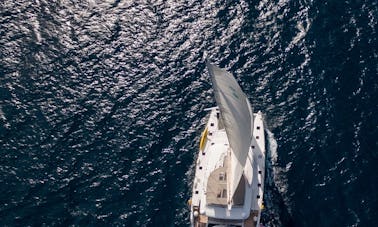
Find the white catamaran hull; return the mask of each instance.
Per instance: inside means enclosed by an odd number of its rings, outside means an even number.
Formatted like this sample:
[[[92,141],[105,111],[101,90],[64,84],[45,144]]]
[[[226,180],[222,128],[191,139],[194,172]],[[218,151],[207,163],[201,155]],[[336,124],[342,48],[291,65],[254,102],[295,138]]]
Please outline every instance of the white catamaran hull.
[[[190,215],[191,225],[195,227],[203,227],[220,225],[223,226],[235,226],[250,227],[259,226],[263,201],[265,166],[265,142],[263,117],[261,112],[253,114],[253,118],[252,141],[248,153],[242,177],[233,199],[234,204],[231,209],[222,199],[226,196],[222,191],[222,186],[219,182],[228,180],[225,174],[229,161],[227,157],[230,151],[229,140],[224,125],[219,108],[211,108],[210,118],[202,135],[193,184],[193,193],[190,202],[191,213]],[[216,185],[210,181],[217,181]],[[224,173],[221,168],[225,169]]]

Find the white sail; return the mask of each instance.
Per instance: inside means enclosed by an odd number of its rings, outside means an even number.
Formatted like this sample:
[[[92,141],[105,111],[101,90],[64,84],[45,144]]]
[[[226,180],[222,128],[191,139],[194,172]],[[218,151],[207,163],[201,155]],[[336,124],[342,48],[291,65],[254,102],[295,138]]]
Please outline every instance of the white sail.
[[[230,204],[242,176],[252,138],[253,118],[253,112],[246,95],[241,89],[234,77],[228,72],[220,68],[209,63],[206,63],[211,76],[216,102],[220,109],[221,117],[224,123],[224,124],[231,149],[229,168],[227,176],[228,192],[228,203]]]

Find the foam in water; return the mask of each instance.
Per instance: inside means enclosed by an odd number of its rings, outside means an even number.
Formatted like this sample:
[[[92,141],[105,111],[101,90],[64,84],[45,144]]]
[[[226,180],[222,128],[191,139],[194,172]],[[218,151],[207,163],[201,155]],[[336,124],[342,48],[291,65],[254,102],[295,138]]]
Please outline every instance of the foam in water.
[[[291,163],[290,163],[284,167],[280,167],[278,164],[278,144],[275,138],[273,133],[266,127],[265,128],[267,147],[267,151],[266,155],[267,157],[266,168],[264,201],[266,208],[263,213],[263,223],[268,226],[283,226],[284,224],[281,219],[282,219],[282,215],[287,217],[291,217],[291,211],[289,199],[288,194],[288,182],[286,176],[286,172],[290,169]]]
[[[277,147],[278,147],[276,139],[275,140],[274,135],[269,129],[265,128],[266,130],[268,145],[268,149],[273,166],[277,161],[278,154],[277,153]]]

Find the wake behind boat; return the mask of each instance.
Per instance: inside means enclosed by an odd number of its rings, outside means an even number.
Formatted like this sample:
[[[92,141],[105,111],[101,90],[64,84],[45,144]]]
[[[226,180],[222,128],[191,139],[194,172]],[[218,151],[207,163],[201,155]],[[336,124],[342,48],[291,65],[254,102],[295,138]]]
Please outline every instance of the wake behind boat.
[[[191,225],[195,227],[226,226],[251,227],[259,226],[263,200],[265,165],[265,142],[262,112],[254,113],[249,101],[232,74],[214,65],[207,63],[207,67],[212,81],[217,107],[210,108],[210,117],[201,137],[193,187],[192,197],[190,201],[191,214],[190,215]]]

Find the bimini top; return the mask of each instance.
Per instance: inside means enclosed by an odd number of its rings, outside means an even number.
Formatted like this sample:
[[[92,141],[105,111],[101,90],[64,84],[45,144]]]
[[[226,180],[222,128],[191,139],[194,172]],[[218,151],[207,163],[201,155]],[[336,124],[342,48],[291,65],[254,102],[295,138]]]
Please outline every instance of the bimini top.
[[[236,80],[232,75],[232,74],[218,67],[207,62],[207,67],[212,80],[213,90],[214,88],[215,99],[220,111],[231,149],[230,156],[230,162],[227,169],[227,200],[229,205],[231,205],[233,197],[238,186],[240,180],[242,176],[252,138],[253,120],[253,113],[252,108],[245,93],[241,89]]]

